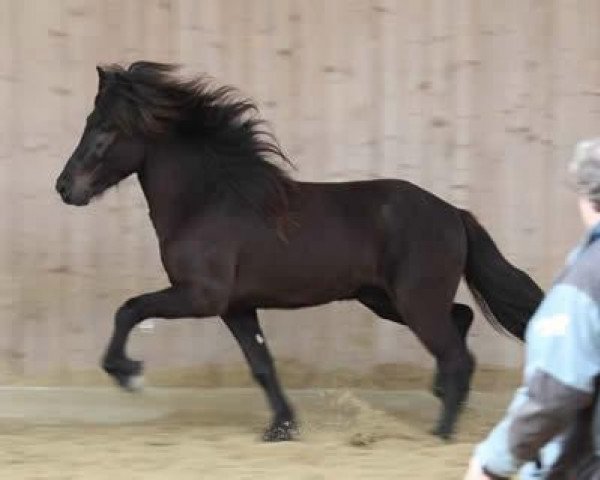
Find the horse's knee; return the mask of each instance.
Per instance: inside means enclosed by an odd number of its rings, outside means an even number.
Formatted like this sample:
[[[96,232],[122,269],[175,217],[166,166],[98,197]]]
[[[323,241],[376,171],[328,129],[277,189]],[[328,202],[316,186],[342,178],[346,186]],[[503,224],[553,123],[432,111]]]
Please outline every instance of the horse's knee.
[[[117,327],[133,327],[140,317],[140,301],[136,298],[131,298],[122,304],[118,309],[115,315],[115,323]]]

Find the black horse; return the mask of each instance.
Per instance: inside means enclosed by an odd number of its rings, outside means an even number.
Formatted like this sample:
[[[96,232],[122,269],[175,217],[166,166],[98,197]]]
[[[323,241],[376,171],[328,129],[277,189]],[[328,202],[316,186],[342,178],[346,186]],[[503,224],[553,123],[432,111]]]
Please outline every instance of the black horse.
[[[103,360],[103,367],[124,388],[131,388],[142,372],[142,363],[129,359],[124,349],[132,328],[147,318],[221,317],[238,341],[255,378],[264,389],[274,413],[274,420],[264,436],[264,440],[288,440],[296,431],[294,413],[282,391],[257,316],[257,309],[292,309],[354,298],[383,318],[407,325],[437,360],[437,375],[434,389],[444,404],[434,433],[449,438],[468,393],[474,362],[464,340],[472,318],[470,307],[452,303],[463,274],[486,318],[496,327],[521,339],[527,322],[540,301],[543,293],[530,277],[505,260],[487,233],[471,214],[455,207],[410,183],[394,179],[339,183],[304,183],[291,180],[271,158],[288,161],[273,137],[266,132],[252,102],[241,98],[232,87],[213,88],[205,78],[183,79],[174,66],[140,61],[125,68],[118,66],[98,68],[99,89],[80,141],[55,185],[65,203],[80,206],[131,174],[137,173],[160,245],[161,258],[171,284],[168,288],[129,299],[116,311],[114,331]]]

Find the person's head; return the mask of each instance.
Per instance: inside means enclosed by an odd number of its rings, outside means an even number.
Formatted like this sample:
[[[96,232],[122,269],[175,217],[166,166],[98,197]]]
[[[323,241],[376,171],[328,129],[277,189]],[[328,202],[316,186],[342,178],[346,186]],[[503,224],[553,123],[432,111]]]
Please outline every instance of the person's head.
[[[585,140],[580,142],[576,145],[574,155],[569,166],[569,170],[572,177],[574,185],[579,197],[579,206],[581,217],[587,228],[592,227],[600,222],[600,137],[595,139]]]

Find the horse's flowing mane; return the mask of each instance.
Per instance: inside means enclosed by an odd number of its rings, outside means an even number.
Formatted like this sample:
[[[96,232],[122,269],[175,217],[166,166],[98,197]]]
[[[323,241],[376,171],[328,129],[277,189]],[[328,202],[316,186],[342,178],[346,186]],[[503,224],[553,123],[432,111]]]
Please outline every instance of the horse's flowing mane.
[[[206,76],[184,77],[177,65],[138,61],[125,68],[119,65],[103,66],[103,77],[96,100],[96,109],[105,116],[121,131],[130,135],[141,135],[151,139],[171,135],[196,145],[200,148],[198,162],[202,162],[203,179],[197,180],[220,184],[216,188],[232,193],[242,204],[247,205],[264,215],[279,217],[286,215],[289,204],[289,196],[293,183],[282,168],[270,161],[276,159],[291,164],[274,137],[265,127],[265,122],[257,117],[258,107],[250,100],[241,96],[237,89],[229,86],[214,86],[212,80]]]

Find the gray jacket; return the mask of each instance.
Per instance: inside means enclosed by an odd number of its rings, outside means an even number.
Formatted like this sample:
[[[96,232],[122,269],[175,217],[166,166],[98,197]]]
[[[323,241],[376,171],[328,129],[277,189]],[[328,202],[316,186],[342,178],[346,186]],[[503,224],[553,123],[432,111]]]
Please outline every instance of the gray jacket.
[[[567,479],[571,471],[587,457],[600,454],[600,403],[598,397],[600,370],[600,240],[600,225],[590,231],[583,242],[570,257],[567,267],[554,284],[528,325],[526,337],[526,358],[523,385],[518,390],[504,418],[476,450],[476,456],[489,473],[502,477],[508,477],[520,470],[521,479]],[[595,473],[600,479],[600,465],[599,470]]]

